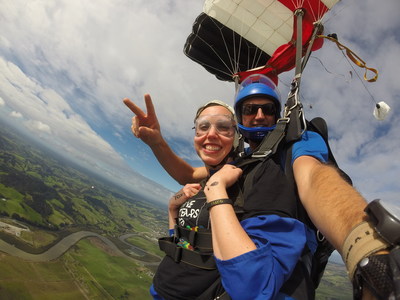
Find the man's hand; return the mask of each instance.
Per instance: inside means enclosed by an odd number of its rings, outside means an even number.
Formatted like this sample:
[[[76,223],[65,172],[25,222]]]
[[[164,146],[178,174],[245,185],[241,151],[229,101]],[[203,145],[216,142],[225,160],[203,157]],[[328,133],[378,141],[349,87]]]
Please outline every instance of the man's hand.
[[[132,132],[136,137],[141,139],[145,143],[151,147],[152,146],[162,142],[162,138],[161,131],[160,127],[151,98],[149,94],[145,94],[144,97],[146,105],[147,114],[140,109],[134,102],[127,98],[123,99],[124,104],[136,115],[132,119],[132,124],[131,128]]]
[[[381,251],[365,258],[359,263],[353,282],[354,292],[354,299],[368,300],[373,299],[385,300],[390,299],[396,300],[400,299],[400,248],[396,247],[389,252],[387,251]]]

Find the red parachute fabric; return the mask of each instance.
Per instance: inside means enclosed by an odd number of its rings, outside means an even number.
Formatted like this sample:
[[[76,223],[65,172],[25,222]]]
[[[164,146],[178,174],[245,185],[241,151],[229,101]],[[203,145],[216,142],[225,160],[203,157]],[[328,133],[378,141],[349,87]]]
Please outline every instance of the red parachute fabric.
[[[278,75],[283,72],[291,70],[295,67],[296,51],[297,25],[296,15],[294,16],[294,27],[292,39],[286,44],[280,46],[275,51],[264,67],[240,72],[234,75],[239,77],[239,82],[240,82],[252,74],[258,73],[259,74],[263,74],[269,77],[277,84],[278,82]],[[302,33],[303,55],[304,55],[312,38],[314,27],[314,23],[320,20],[322,17],[329,9],[324,3],[319,0],[277,0],[281,3],[294,12],[298,9],[303,9],[304,13],[302,23]],[[313,51],[320,49],[323,44],[323,38],[316,38],[311,49]],[[322,35],[322,32],[317,33]]]

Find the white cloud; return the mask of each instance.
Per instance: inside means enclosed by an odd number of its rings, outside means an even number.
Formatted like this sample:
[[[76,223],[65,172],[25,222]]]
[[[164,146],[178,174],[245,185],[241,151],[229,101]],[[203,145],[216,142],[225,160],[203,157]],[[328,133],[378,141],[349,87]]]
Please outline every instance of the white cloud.
[[[144,108],[143,94],[148,92],[152,95],[164,135],[181,155],[190,161],[196,160],[196,155],[192,148],[192,119],[197,107],[208,100],[217,98],[233,104],[234,84],[221,82],[183,54],[182,49],[193,22],[202,9],[202,1],[112,0],[85,1],[73,0],[30,0],[26,1],[3,1],[0,10],[2,29],[0,37],[0,107],[21,113],[25,119],[46,124],[47,132],[41,132],[41,137],[83,160],[104,170],[105,160],[116,169],[124,170],[128,168],[121,155],[140,172],[154,179],[160,172],[160,168],[152,159],[152,152],[131,137],[130,128],[131,113],[121,102],[122,98],[129,97]],[[400,7],[398,0],[387,0],[384,5],[374,0],[364,0],[362,4],[355,1],[343,1],[336,5],[325,23],[326,33],[337,33],[340,41],[351,48],[371,67],[380,71],[377,83],[361,83],[353,69],[335,45],[327,41],[322,49],[314,53],[303,75],[301,91],[307,117],[322,116],[328,121],[333,150],[340,164],[352,176],[355,183],[368,199],[381,194],[393,199],[400,191],[394,181],[400,173],[396,152],[398,148],[400,120],[398,116],[400,93],[397,77],[400,38],[397,30],[400,26],[397,12]],[[385,101],[393,108],[389,118],[382,123],[372,117],[374,102]],[[286,95],[293,72],[281,75],[280,87],[282,95]]]
[[[10,114],[11,117],[16,118],[23,118],[23,116],[20,112],[12,111]]]
[[[26,127],[27,127],[34,131],[44,132],[50,134],[51,134],[51,129],[49,125],[45,124],[40,121],[39,121],[32,120],[27,122]]]

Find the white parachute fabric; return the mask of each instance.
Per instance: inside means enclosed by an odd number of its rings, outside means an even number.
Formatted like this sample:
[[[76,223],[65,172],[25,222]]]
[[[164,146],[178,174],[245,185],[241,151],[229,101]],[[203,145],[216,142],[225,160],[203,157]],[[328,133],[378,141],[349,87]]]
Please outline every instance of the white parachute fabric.
[[[296,8],[306,8],[309,15],[313,22],[319,22],[324,14],[336,4],[339,0],[261,0],[257,1],[253,0],[206,0],[202,11],[218,21],[258,47],[271,56],[278,47],[289,42],[293,37],[294,21],[293,15]]]
[[[389,113],[391,108],[390,107],[390,106],[383,101],[377,103],[374,109],[373,114],[376,119],[381,121],[385,119]]]

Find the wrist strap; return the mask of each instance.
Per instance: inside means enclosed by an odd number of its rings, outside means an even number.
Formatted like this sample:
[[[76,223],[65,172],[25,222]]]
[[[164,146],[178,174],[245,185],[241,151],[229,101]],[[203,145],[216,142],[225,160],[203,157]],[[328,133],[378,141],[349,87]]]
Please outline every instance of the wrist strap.
[[[222,198],[224,199],[219,199],[208,202],[206,207],[207,207],[208,211],[211,207],[218,205],[223,204],[230,204],[232,205],[233,203],[231,199],[227,198]]]
[[[362,222],[353,228],[347,237],[343,245],[342,252],[342,257],[347,267],[349,275],[351,281],[353,281],[355,271],[358,263],[364,258],[380,250],[388,248],[390,245],[383,240],[379,236],[372,226],[367,222]]]

